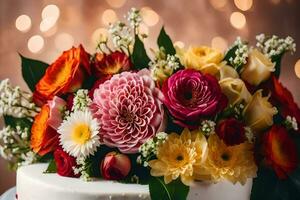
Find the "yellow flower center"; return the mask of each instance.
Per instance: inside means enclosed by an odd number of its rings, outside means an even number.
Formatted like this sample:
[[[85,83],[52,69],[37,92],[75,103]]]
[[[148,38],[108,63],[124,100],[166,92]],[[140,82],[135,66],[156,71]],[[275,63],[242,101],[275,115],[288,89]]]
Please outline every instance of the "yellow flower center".
[[[83,144],[87,142],[90,138],[91,136],[91,132],[89,126],[86,124],[78,124],[74,127],[73,132],[71,135],[72,140],[78,144]]]

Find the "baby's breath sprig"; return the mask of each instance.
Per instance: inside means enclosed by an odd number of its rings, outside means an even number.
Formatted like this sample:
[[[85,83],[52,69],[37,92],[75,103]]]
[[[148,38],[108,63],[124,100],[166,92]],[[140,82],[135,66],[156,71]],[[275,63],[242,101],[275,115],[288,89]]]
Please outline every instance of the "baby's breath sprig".
[[[9,163],[12,169],[17,169],[17,167],[25,165],[31,164],[37,161],[38,157],[35,153],[31,151],[30,146],[30,132],[29,128],[26,127],[24,128],[18,125],[16,127],[12,127],[8,125],[1,130],[0,131],[0,154],[4,159],[8,160]]]
[[[28,118],[31,122],[33,118],[39,111],[41,109],[37,107],[32,101],[32,94],[26,92],[21,90],[20,87],[13,87],[8,79],[7,79],[0,81],[0,116],[4,115],[9,116],[11,116],[17,118]]]
[[[80,178],[85,181],[87,182],[92,180],[92,179],[89,173],[88,172],[89,169],[91,164],[87,158],[79,157],[77,159],[76,157],[76,162],[77,166],[75,167],[73,167],[73,171],[75,175],[76,175],[80,174]]]
[[[296,118],[291,116],[287,116],[284,122],[283,122],[287,129],[290,130],[298,131],[298,124]]]
[[[74,98],[73,103],[72,111],[85,111],[89,106],[92,102],[92,101],[89,96],[88,94],[88,90],[84,89],[81,89],[77,91]]]
[[[158,134],[153,138],[147,140],[144,144],[140,146],[139,151],[141,155],[139,157],[138,155],[137,162],[138,164],[142,164],[145,167],[149,166],[148,165],[148,161],[152,159],[156,156],[158,146],[162,144],[167,138],[167,133],[161,132],[160,133],[156,133]]]
[[[266,34],[261,34],[256,36],[257,43],[256,45],[264,54],[270,58],[281,55],[286,52],[290,52],[293,54],[296,50],[296,45],[293,38],[289,36],[288,36],[285,38],[279,38],[279,37],[275,35],[269,36],[264,35]]]
[[[247,59],[249,54],[249,50],[248,46],[246,42],[242,41],[240,37],[238,37],[234,43],[232,49],[235,48],[234,55],[229,58],[229,61],[232,66],[238,71],[239,71],[240,67],[245,64],[247,63]]]
[[[179,59],[176,55],[166,55],[165,50],[162,48],[161,48],[156,52],[154,52],[155,55],[154,60],[149,63],[151,74],[152,78],[156,81],[162,82],[173,74],[176,70],[180,68],[180,64]]]
[[[142,21],[142,16],[141,18],[140,10],[139,10],[135,8],[131,8],[127,15],[127,19],[131,27],[133,28],[135,35],[138,35],[138,29]]]
[[[204,135],[208,137],[209,136],[215,133],[215,129],[216,123],[214,121],[208,120],[203,120],[201,123],[200,130]]]

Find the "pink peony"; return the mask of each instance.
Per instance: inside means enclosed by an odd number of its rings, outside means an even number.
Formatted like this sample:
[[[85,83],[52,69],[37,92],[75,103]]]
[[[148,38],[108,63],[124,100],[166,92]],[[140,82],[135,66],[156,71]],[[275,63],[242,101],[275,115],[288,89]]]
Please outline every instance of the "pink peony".
[[[164,84],[162,90],[165,98],[164,103],[167,107],[172,116],[176,118],[176,122],[184,126],[189,126],[186,124],[190,124],[194,122],[198,122],[200,118],[214,115],[226,106],[227,102],[226,97],[222,94],[221,89],[216,78],[208,74],[202,74],[195,70],[189,69],[181,70],[172,75]]]
[[[103,143],[111,147],[117,147],[122,153],[134,153],[138,152],[138,148],[148,139],[153,137],[156,133],[163,128],[164,121],[163,119],[164,113],[162,104],[163,96],[160,90],[155,87],[155,83],[150,76],[150,71],[145,69],[136,73],[132,72],[125,72],[114,75],[111,79],[106,81],[95,90],[93,102],[91,108],[95,116],[99,121],[101,125],[100,136]]]

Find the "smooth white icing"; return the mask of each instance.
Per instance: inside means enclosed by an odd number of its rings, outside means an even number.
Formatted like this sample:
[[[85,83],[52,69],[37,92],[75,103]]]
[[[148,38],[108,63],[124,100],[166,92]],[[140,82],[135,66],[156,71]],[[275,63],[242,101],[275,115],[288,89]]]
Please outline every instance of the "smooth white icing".
[[[62,177],[56,174],[45,174],[43,173],[47,167],[47,164],[35,164],[33,165],[25,166],[18,169],[17,174],[17,190],[18,200],[133,200],[150,199],[148,187],[149,186],[133,184],[123,184],[111,181],[96,180],[94,181],[88,182],[75,178]],[[252,183],[250,179],[243,187],[239,184],[234,185],[228,182],[221,182],[216,184],[206,183],[198,183],[190,189],[188,200],[217,200],[221,199],[226,200],[249,200]]]

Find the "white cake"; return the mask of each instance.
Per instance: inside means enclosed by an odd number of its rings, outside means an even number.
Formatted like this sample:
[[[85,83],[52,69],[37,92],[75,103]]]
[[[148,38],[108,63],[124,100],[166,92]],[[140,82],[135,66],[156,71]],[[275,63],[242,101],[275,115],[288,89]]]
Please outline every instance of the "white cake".
[[[62,177],[56,174],[45,174],[43,173],[47,167],[47,164],[35,164],[19,168],[17,172],[17,192],[18,200],[112,200],[133,200],[150,199],[148,186],[133,184],[123,184],[111,181],[98,180],[89,182],[85,182],[79,179],[73,178]],[[206,183],[198,183],[193,187],[191,187],[188,197],[188,200],[220,200],[218,199],[227,200],[249,200],[252,183],[250,179],[243,187],[239,184],[234,185],[228,182],[221,182],[216,184]]]

